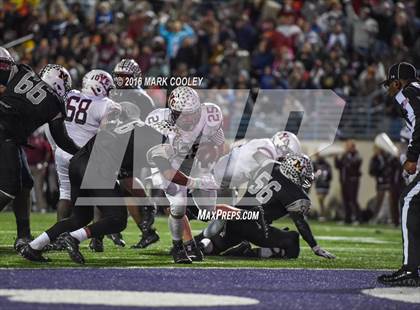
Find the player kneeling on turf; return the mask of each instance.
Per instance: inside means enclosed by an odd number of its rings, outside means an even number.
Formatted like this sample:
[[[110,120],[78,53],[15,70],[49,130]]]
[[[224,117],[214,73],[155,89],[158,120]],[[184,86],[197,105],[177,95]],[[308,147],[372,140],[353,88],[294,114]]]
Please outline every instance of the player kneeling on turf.
[[[334,259],[334,255],[323,249],[318,245],[304,216],[309,209],[311,202],[306,193],[313,180],[313,171],[310,159],[305,155],[289,153],[279,161],[267,159],[256,172],[248,184],[246,193],[236,206],[242,209],[250,210],[257,205],[262,207],[264,212],[260,215],[264,217],[266,223],[270,224],[279,218],[289,215],[294,222],[301,236],[308,244],[316,255],[329,259]],[[223,227],[217,219],[207,229],[207,236],[210,230],[214,234],[209,238],[204,238],[204,232],[197,236],[195,241],[200,241],[205,253],[216,255],[226,251],[239,244],[238,248],[230,250],[228,254],[234,254],[244,256],[255,256],[249,245],[249,242],[263,248],[258,250],[258,256],[265,257],[298,258],[299,253],[299,233],[292,231],[282,230],[269,225],[267,231],[262,229],[257,220],[245,220],[227,221]]]

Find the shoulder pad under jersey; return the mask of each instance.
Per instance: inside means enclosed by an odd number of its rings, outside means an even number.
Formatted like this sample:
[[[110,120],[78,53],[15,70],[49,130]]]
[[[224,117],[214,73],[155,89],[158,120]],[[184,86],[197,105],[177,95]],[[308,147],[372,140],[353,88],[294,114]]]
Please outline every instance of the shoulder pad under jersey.
[[[164,121],[169,121],[170,114],[170,110],[167,108],[161,108],[154,110],[148,114],[145,120],[145,122],[147,125],[151,125],[155,123],[158,123]]]
[[[177,127],[171,124],[167,121],[163,120],[163,121],[148,124],[148,125],[163,135],[168,136],[172,134],[177,134],[178,132]]]

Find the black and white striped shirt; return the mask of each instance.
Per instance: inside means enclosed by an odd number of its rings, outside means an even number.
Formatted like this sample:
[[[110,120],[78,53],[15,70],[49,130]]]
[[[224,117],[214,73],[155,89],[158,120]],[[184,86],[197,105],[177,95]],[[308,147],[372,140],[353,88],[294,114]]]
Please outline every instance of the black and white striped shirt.
[[[420,152],[420,82],[411,82],[398,93],[395,97],[396,100],[399,105],[407,126],[410,132],[410,137],[409,144],[407,152],[407,160],[411,162],[417,162]]]

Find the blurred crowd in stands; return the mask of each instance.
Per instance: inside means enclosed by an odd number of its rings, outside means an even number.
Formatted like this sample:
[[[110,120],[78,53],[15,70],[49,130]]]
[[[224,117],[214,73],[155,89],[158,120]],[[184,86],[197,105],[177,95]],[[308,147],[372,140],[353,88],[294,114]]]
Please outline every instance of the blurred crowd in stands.
[[[3,0],[0,9],[0,44],[4,45],[32,33],[33,38],[15,46],[12,51],[20,62],[27,63],[38,70],[48,63],[58,63],[69,69],[76,87],[80,86],[83,74],[94,67],[110,71],[121,58],[134,58],[140,65],[144,76],[196,76],[205,77],[201,88],[227,89],[251,89],[255,92],[259,89],[331,89],[351,103],[353,97],[369,98],[369,107],[383,112],[393,118],[397,113],[393,105],[386,101],[378,85],[385,78],[387,69],[391,64],[405,60],[417,66],[420,62],[420,1],[336,0],[303,1],[295,0],[214,0],[210,1],[198,0],[109,1],[89,0]],[[37,159],[31,164],[31,168],[46,173],[50,159],[42,149],[39,154],[29,155]],[[40,202],[38,208],[43,209],[46,203],[42,198],[37,198]],[[340,169],[340,161],[336,160],[336,167]]]
[[[48,62],[59,63],[70,69],[77,86],[84,72],[93,68],[100,68],[110,71],[120,58],[129,57],[136,59],[146,76],[187,75],[202,76],[207,80],[202,88],[323,88],[332,89],[342,96],[366,96],[378,89],[378,83],[383,80],[389,65],[404,60],[418,64],[420,59],[420,5],[418,1],[336,0],[307,1],[289,0],[240,0],[132,1],[58,0],[52,1],[30,0],[4,0],[0,13],[0,43],[7,43],[30,33],[35,33],[34,38],[16,49],[22,62],[26,62],[39,69]]]

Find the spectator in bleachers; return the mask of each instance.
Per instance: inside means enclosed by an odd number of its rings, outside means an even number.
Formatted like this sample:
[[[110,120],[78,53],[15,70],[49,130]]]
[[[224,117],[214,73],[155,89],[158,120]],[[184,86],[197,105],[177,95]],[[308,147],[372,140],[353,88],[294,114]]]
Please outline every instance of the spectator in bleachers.
[[[339,171],[342,196],[342,203],[344,207],[344,211],[345,215],[344,222],[348,224],[356,221],[360,222],[360,207],[358,201],[358,195],[360,183],[362,158],[360,156],[356,148],[355,142],[352,140],[347,140],[345,144],[345,152],[340,157],[336,156],[335,159],[335,166]]]
[[[249,70],[250,78],[260,83],[259,86],[279,88],[301,87],[337,89],[341,87],[341,77],[347,73],[345,94],[359,94],[364,85],[366,72],[361,76],[364,67],[374,59],[378,68],[403,60],[420,59],[418,48],[407,49],[419,45],[418,10],[415,10],[413,0],[395,4],[391,1],[365,2],[346,0],[344,6],[339,0],[333,0],[316,5],[312,2],[285,1],[275,5],[263,2],[257,4],[251,1],[206,3],[197,2],[171,2],[159,3],[142,1],[133,3],[114,1],[68,1],[60,0],[55,2],[39,1],[24,1],[18,7],[8,0],[0,11],[0,43],[5,43],[29,33],[34,33],[34,51],[17,48],[20,56],[32,66],[39,67],[39,63],[58,62],[77,67],[74,73],[80,75],[96,67],[109,69],[117,58],[129,56],[138,60],[145,75],[170,74],[177,69],[177,62],[186,63],[189,73],[207,77],[213,64],[218,64],[224,77],[237,76],[240,70]],[[290,75],[303,76],[304,82],[289,81]],[[225,87],[234,87],[235,79],[227,79]],[[239,64],[237,54],[242,50],[246,51]],[[365,86],[364,95],[373,89]],[[251,64],[250,71],[246,64]],[[81,80],[75,76],[76,82]]]
[[[388,219],[386,218],[380,218],[383,214],[387,215],[386,212],[380,212],[384,201],[385,194],[388,192],[389,194],[389,207],[392,208],[392,204],[394,203],[390,194],[390,189],[393,171],[392,163],[392,156],[381,149],[375,145],[374,150],[374,154],[370,161],[369,168],[369,174],[376,179],[376,191],[375,206],[373,212],[373,223],[386,223]]]
[[[36,211],[45,213],[47,210],[47,205],[44,188],[46,175],[47,170],[49,161],[51,157],[51,149],[49,143],[40,129],[31,135],[28,141],[28,147],[25,147],[25,151],[27,158],[28,164],[33,177],[34,182],[34,186],[33,188],[35,196],[36,201],[34,210]]]

